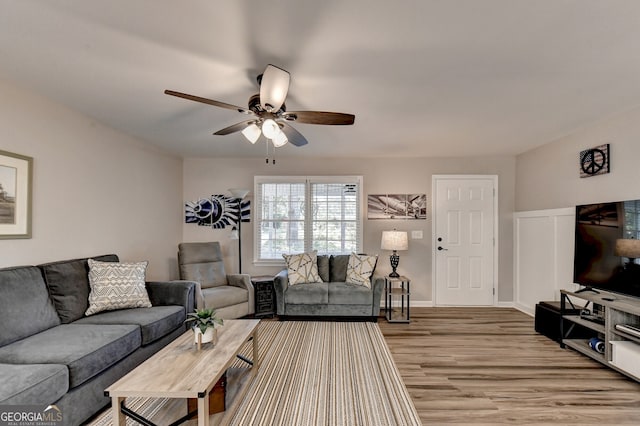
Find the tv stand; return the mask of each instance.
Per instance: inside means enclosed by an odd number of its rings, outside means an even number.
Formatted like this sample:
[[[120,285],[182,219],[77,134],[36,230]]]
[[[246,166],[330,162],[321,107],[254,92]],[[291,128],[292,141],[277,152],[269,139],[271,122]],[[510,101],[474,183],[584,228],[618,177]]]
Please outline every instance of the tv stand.
[[[600,294],[600,291],[597,290],[592,287],[588,286],[576,291],[575,294],[579,294],[580,293],[589,291],[598,294]]]
[[[561,315],[564,320],[560,322],[561,348],[569,347],[635,380],[640,382],[640,332],[635,332],[634,328],[640,328],[640,298],[607,292],[603,290],[592,293],[587,290],[594,290],[588,288],[573,292],[561,289]],[[592,338],[597,338],[604,342],[604,353],[596,351],[589,343]],[[587,339],[582,335],[577,335],[576,330],[585,328],[592,331]],[[599,312],[597,318],[593,315],[576,314],[575,312],[583,312],[590,309]]]

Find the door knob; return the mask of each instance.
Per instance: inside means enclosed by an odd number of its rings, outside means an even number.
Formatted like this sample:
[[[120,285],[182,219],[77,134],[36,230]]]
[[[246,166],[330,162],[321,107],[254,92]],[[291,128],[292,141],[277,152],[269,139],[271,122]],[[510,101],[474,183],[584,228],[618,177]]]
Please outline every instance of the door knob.
[[[440,251],[445,250],[449,250],[445,248],[444,248],[440,246],[439,246],[436,248]]]

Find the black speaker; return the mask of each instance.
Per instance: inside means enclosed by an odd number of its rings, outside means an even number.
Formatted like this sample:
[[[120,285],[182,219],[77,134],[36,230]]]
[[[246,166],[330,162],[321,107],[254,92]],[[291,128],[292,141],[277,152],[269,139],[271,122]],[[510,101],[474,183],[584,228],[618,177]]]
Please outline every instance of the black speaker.
[[[560,342],[560,322],[561,318],[560,311],[560,302],[550,301],[548,302],[540,302],[536,305],[535,312],[535,331],[557,342]],[[586,339],[593,337],[595,332],[585,327],[573,323],[565,319],[564,322],[565,333],[571,325],[575,325],[569,338]],[[575,315],[579,315],[580,309],[566,309],[564,314]]]

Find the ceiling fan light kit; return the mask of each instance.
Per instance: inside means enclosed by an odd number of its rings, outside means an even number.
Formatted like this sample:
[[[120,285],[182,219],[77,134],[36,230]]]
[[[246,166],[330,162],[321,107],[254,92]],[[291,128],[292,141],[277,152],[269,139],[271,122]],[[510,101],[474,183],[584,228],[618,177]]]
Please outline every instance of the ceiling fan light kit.
[[[261,108],[268,112],[277,112],[283,104],[287,95],[290,82],[290,74],[286,71],[278,67],[272,65],[268,65],[261,78],[260,87]]]
[[[214,133],[214,135],[226,135],[240,131],[247,140],[254,144],[259,140],[261,133],[265,136],[275,148],[283,146],[289,142],[295,146],[302,146],[308,143],[305,137],[288,123],[295,122],[307,124],[332,125],[352,125],[356,117],[352,114],[317,111],[298,111],[286,112],[285,100],[287,95],[290,83],[290,75],[287,71],[273,65],[269,64],[263,73],[257,77],[261,92],[250,97],[247,108],[241,107],[226,103],[170,90],[165,90],[165,94],[185,99],[236,111],[254,117],[252,119],[229,126]]]
[[[242,131],[243,136],[253,144],[255,144],[258,140],[262,132],[260,128],[254,123],[252,123],[243,130]]]
[[[270,119],[267,119],[263,122],[262,127],[262,132],[266,138],[270,139],[274,139],[280,132],[280,129],[278,125],[274,120]]]
[[[277,148],[284,146],[287,142],[288,144],[288,139],[284,133],[278,129],[278,132],[272,140],[273,145]]]

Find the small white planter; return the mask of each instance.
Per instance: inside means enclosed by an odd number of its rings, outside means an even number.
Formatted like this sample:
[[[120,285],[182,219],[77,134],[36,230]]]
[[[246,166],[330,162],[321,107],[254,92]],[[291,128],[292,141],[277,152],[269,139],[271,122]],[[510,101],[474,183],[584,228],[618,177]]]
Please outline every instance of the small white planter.
[[[203,335],[199,327],[194,327],[194,342],[197,344],[207,343],[211,342],[214,346],[217,342],[217,329],[213,328],[207,328]]]

